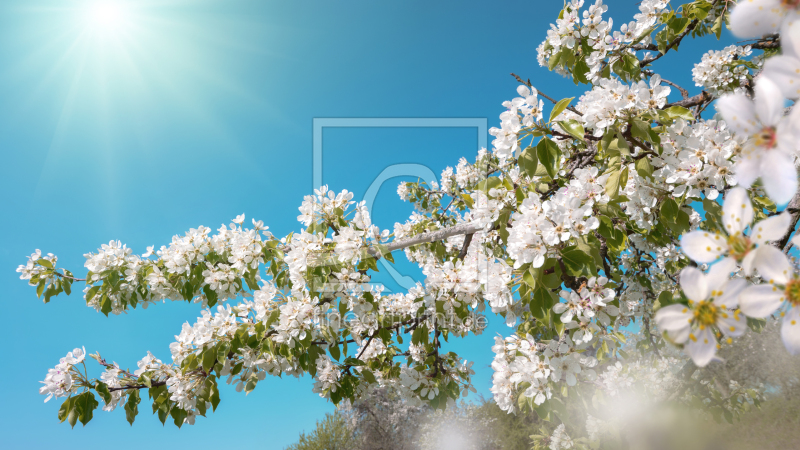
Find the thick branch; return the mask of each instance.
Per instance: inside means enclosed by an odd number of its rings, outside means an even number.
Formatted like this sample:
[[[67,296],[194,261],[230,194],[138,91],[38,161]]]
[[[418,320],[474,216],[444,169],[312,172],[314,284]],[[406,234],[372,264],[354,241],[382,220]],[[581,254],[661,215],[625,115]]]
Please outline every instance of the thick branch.
[[[787,245],[791,236],[800,220],[800,191],[798,191],[790,201],[786,208],[786,210],[792,215],[791,224],[786,233],[777,243],[778,248],[782,249],[787,253],[790,247]]]
[[[465,237],[464,243],[461,250],[459,254],[459,259],[462,260],[464,259],[468,251],[469,246],[471,243],[473,236],[473,234],[467,234]]]
[[[420,234],[410,238],[398,240],[386,245],[386,251],[390,252],[421,244],[444,240],[452,236],[473,234],[481,231],[485,228],[485,224],[475,223],[462,223],[451,227],[445,228]],[[380,258],[380,252],[375,248],[369,248],[370,255],[376,258]]]
[[[714,96],[703,90],[701,93],[683,100],[667,104],[665,108],[673,106],[679,106],[688,108],[694,106],[700,105],[704,103],[708,102],[714,99]]]

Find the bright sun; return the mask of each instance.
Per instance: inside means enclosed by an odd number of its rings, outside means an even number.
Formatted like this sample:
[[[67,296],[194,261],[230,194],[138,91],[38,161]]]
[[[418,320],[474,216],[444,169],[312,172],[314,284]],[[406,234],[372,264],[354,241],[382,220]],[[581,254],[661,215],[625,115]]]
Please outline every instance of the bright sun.
[[[109,30],[118,28],[119,26],[123,24],[125,18],[124,9],[120,3],[113,1],[99,1],[91,6],[89,10],[89,20],[93,26]]]

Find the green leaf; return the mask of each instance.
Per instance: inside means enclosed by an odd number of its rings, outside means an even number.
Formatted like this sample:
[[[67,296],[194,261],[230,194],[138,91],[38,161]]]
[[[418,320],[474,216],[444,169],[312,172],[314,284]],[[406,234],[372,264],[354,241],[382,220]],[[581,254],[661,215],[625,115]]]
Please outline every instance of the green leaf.
[[[671,198],[668,198],[663,201],[660,211],[660,216],[661,222],[673,231],[676,235],[680,235],[689,229],[690,225],[688,214],[680,208],[676,202]]]
[[[673,294],[671,291],[665,290],[660,293],[658,298],[657,300],[659,308],[666,306],[670,304],[674,303],[673,298]]]
[[[624,187],[627,182],[628,172],[628,168],[627,166],[620,170],[616,170],[610,174],[606,182],[605,191],[607,195],[612,198],[616,197],[619,191],[620,187]]]
[[[207,378],[207,383],[209,383],[209,390],[211,394],[210,399],[211,404],[212,402],[212,409],[215,411],[220,401],[218,386],[217,387],[216,379],[212,377]]]
[[[488,193],[492,188],[496,188],[500,186],[502,182],[501,178],[497,177],[489,177],[477,183],[476,189],[478,189]]]
[[[548,69],[551,71],[557,66],[560,60],[561,56],[561,52],[559,51],[549,58],[548,63]]]
[[[643,141],[649,141],[651,136],[650,135],[650,128],[649,124],[640,119],[636,118],[631,122],[631,132],[633,136],[642,140]]]
[[[556,302],[556,300],[550,290],[543,287],[541,287],[534,292],[530,306],[530,309],[533,316],[541,320],[544,320],[548,312]]]
[[[721,36],[724,14],[720,14],[715,20],[711,30],[715,35],[718,40],[719,40]]]
[[[164,425],[169,414],[173,402],[169,401],[166,401],[158,406],[157,413],[159,420]]]
[[[573,137],[582,141],[584,141],[584,136],[585,132],[584,128],[582,124],[576,120],[572,119],[568,120],[562,121],[557,122],[560,128]]]
[[[280,315],[280,310],[276,309],[270,315],[265,325],[268,329],[275,321],[277,321]]]
[[[68,397],[62,404],[59,410],[58,414],[58,418],[62,424],[69,416],[73,407],[73,401],[74,397]],[[72,425],[74,426],[74,422]]]
[[[93,418],[93,412],[99,405],[93,393],[88,391],[77,396],[75,400],[75,406],[78,410],[79,414],[78,418],[84,426]]]
[[[208,373],[214,365],[216,361],[217,354],[217,350],[215,347],[211,347],[203,351],[202,358],[202,365],[204,372]]]
[[[644,178],[652,178],[652,176],[654,169],[647,156],[643,156],[637,160],[635,165],[637,173]]]
[[[533,178],[536,174],[536,170],[538,165],[538,158],[536,150],[534,147],[527,147],[521,154],[518,160],[520,168],[522,169],[529,178]],[[470,201],[471,204],[471,198]]]
[[[526,270],[523,274],[523,282],[532,289],[535,289],[537,284],[535,279],[536,277],[534,271],[537,270],[532,268],[531,266],[530,270]]]
[[[556,103],[550,114],[549,122],[551,122],[567,108],[569,104],[574,98],[567,98],[563,99]]]
[[[329,347],[329,351],[331,355],[336,361],[340,361],[340,353],[339,346],[337,345],[332,345]]]
[[[130,391],[129,395],[128,400],[125,405],[126,418],[130,425],[133,425],[135,418],[138,413],[138,405],[140,401],[139,391],[134,389]]]
[[[603,267],[603,260],[600,254],[599,246],[599,242],[594,236],[590,235],[584,235],[576,239],[576,247],[583,252],[588,254],[592,256],[597,267]]]
[[[684,31],[690,22],[689,17],[675,17],[668,21],[667,25],[672,31],[676,35],[677,35]]]
[[[576,84],[586,84],[589,82],[586,76],[590,69],[588,65],[583,59],[579,59],[575,64],[572,71],[573,77],[573,82]]]
[[[92,300],[99,290],[100,290],[101,286],[97,285],[99,286],[94,286],[90,288],[87,292],[86,297],[86,301],[88,302]]]
[[[594,259],[591,255],[584,252],[574,246],[570,246],[561,250],[560,254],[568,273],[573,276],[580,276],[586,271],[590,271],[590,267],[593,267]]]
[[[205,285],[203,288],[203,291],[207,299],[208,306],[211,307],[215,305],[217,303],[218,297],[215,291],[211,289],[209,285]]]
[[[536,147],[538,159],[547,172],[551,179],[554,179],[558,171],[558,166],[560,154],[559,148],[553,141],[548,138],[542,138],[539,142]]]
[[[473,202],[472,197],[466,194],[461,194],[461,198],[463,199],[466,204],[468,208],[472,209],[474,207],[473,204]]]
[[[672,106],[664,110],[670,117],[675,118],[681,118],[688,121],[694,121],[695,119],[691,111],[686,108],[679,106]]]
[[[111,402],[112,396],[108,388],[107,384],[101,381],[97,381],[95,385],[95,390],[101,397],[104,401],[107,404]]]
[[[112,302],[108,295],[104,293],[101,298],[100,304],[101,306],[101,311],[104,315],[108,316],[108,315],[112,310]]]
[[[364,366],[365,362],[359,359],[351,357],[347,357],[344,362],[346,365],[355,366]]]
[[[368,383],[372,384],[376,383],[376,379],[374,375],[370,370],[364,369],[361,373],[363,377]]]
[[[76,424],[78,420],[80,412],[76,405],[77,397],[73,397],[71,406],[67,414],[67,421],[73,429]]]
[[[753,331],[757,333],[761,333],[763,330],[766,323],[766,319],[761,319],[747,318],[747,326]]]
[[[618,135],[610,134],[605,135],[610,136],[607,141],[607,145],[604,146],[609,153],[615,153],[626,156],[631,154],[628,146],[627,141]],[[604,136],[604,142],[606,139]]]
[[[176,406],[171,409],[170,414],[173,418],[174,423],[179,429],[183,425],[184,421],[188,415],[186,411]]]
[[[256,387],[258,380],[256,376],[251,376],[248,380],[246,384],[244,389],[246,394],[248,394]]]

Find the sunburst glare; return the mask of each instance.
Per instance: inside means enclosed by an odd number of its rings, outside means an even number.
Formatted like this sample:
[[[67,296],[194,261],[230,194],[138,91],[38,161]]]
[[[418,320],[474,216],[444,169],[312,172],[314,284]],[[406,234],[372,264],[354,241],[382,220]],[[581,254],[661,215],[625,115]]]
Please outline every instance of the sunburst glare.
[[[125,5],[119,2],[111,1],[100,1],[90,6],[87,13],[89,25],[93,28],[105,30],[115,30],[126,25],[127,18]]]

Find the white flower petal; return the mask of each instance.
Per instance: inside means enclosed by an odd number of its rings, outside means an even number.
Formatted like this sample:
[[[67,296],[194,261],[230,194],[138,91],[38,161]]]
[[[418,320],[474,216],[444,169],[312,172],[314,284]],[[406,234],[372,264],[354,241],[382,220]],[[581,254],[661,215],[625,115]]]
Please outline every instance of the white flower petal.
[[[751,286],[744,290],[739,297],[739,308],[746,316],[756,318],[766,318],[775,312],[781,305],[785,299],[784,295],[784,291],[771,284],[763,284]]]
[[[746,331],[747,325],[745,317],[740,314],[726,313],[728,317],[720,317],[717,321],[717,326],[724,335],[731,337],[737,337],[742,335]]]
[[[723,285],[721,289],[717,291],[717,294],[714,299],[715,304],[729,308],[735,308],[738,304],[740,295],[750,284],[745,280],[740,278],[738,279],[732,279]]]
[[[770,217],[757,223],[752,227],[751,238],[755,243],[760,244],[770,241],[774,241],[778,240],[784,236],[788,230],[791,224],[792,216],[786,212],[784,212],[776,216]]]
[[[659,309],[655,315],[655,322],[659,329],[666,331],[676,331],[684,328],[688,328],[693,317],[693,315],[689,308],[682,304],[672,304]]]
[[[784,344],[788,352],[793,355],[797,355],[800,354],[800,308],[796,307],[792,307],[787,313],[783,320],[781,331],[781,336]]]
[[[723,208],[723,223],[728,234],[732,236],[742,232],[752,222],[754,213],[753,208],[746,190],[740,186],[731,190],[725,197]]]
[[[713,291],[721,290],[721,287],[729,281],[731,273],[736,270],[736,263],[734,259],[729,257],[730,258],[725,258],[719,262],[711,266],[711,267],[706,275],[706,284],[711,292],[711,296],[716,296]]]
[[[715,233],[698,230],[683,234],[680,241],[682,250],[688,257],[697,262],[702,263],[709,263],[715,261],[718,257],[727,253],[728,249],[727,239]]]
[[[757,82],[755,88],[755,109],[757,117],[763,125],[772,126],[776,126],[783,116],[784,106],[784,99],[780,88],[769,78],[760,77]]]
[[[800,60],[793,56],[778,55],[769,58],[765,61],[763,71],[763,76],[772,80],[784,96],[790,99],[797,99],[800,95]]]
[[[794,13],[789,13],[784,19],[783,25],[780,32],[781,43],[781,50],[784,55],[794,56],[795,58],[800,57],[800,27],[794,26],[798,19],[798,15],[795,11]]]
[[[698,367],[704,367],[715,357],[717,342],[714,334],[708,326],[704,330],[697,330],[687,343],[685,347],[686,351]]]
[[[766,34],[776,33],[780,28],[783,19],[782,14],[783,9],[780,0],[744,0],[737,3],[731,12],[730,17],[731,32],[736,36],[742,38],[753,38],[760,37]]]
[[[757,252],[753,251],[749,251],[742,261],[741,265],[746,276],[751,276],[753,273],[755,257]]]
[[[775,247],[769,245],[765,245],[760,247],[756,250],[755,265],[764,280],[770,283],[775,283],[781,285],[785,285],[791,278],[793,271],[792,267],[786,255],[781,251]]]
[[[681,272],[679,278],[680,284],[683,291],[690,300],[697,301],[703,301],[708,298],[709,290],[704,274],[699,269],[692,267],[686,267]]]
[[[761,158],[756,158],[751,155],[747,155],[747,156],[739,160],[735,166],[735,177],[738,184],[746,188],[750,187],[755,180],[758,179],[761,173]]]
[[[673,342],[681,344],[685,342],[689,337],[691,331],[691,327],[687,327],[677,330],[668,330],[667,333],[668,336]]]
[[[765,152],[761,160],[761,180],[768,195],[776,204],[781,205],[788,203],[797,191],[798,187],[798,177],[792,157],[782,152],[773,150]]]
[[[717,109],[733,132],[749,136],[755,133],[757,129],[757,124],[753,102],[744,94],[732,94],[721,97],[717,102]]]

